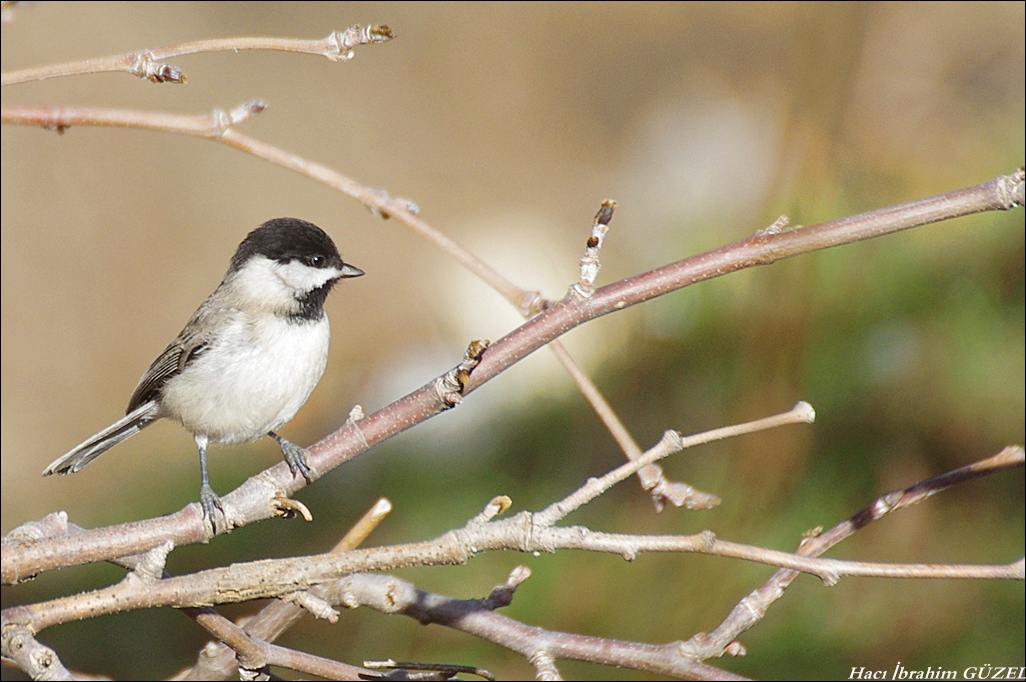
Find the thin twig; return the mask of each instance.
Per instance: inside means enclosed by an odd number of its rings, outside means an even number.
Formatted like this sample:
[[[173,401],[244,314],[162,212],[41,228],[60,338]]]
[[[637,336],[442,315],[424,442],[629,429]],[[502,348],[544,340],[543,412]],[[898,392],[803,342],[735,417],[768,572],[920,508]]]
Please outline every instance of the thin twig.
[[[385,570],[406,566],[463,564],[482,551],[509,550],[528,552],[551,552],[561,549],[578,549],[619,554],[630,561],[640,552],[692,552],[742,559],[814,574],[830,586],[845,575],[912,578],[943,578],[1024,579],[1024,560],[1001,565],[959,565],[897,564],[823,559],[720,540],[708,531],[689,536],[656,536],[601,533],[582,527],[556,527],[549,525],[551,519],[576,502],[577,491],[560,504],[550,506],[539,519],[526,512],[488,523],[472,522],[431,541],[313,556],[248,562],[158,581],[124,580],[111,587],[37,604],[11,607],[3,611],[4,624],[29,626],[34,633],[56,624],[137,608],[161,606],[190,607],[274,597],[300,592],[350,573]],[[582,500],[594,494],[593,489],[630,476],[639,466],[677,450],[674,443],[659,446],[637,460],[626,464],[579,492]],[[720,429],[684,439],[705,443],[726,429]],[[791,423],[799,409],[768,419],[780,423]],[[739,434],[759,427],[756,422],[729,428]]]
[[[904,489],[885,494],[863,509],[826,532],[804,538],[798,549],[798,554],[805,556],[818,556],[869,523],[893,511],[915,504],[948,487],[986,475],[1024,465],[1024,449],[1020,446],[1010,446],[993,456],[912,485]],[[773,603],[780,598],[799,573],[792,570],[785,569],[775,573],[764,585],[743,599],[711,634],[700,633],[687,642],[688,651],[699,658],[720,657],[736,638],[759,622]]]
[[[384,43],[395,37],[388,25],[361,26],[355,25],[343,31],[335,31],[325,38],[309,40],[291,38],[253,37],[222,38],[187,42],[148,50],[142,50],[116,55],[48,65],[6,72],[0,76],[0,87],[58,77],[108,72],[125,72],[155,83],[184,83],[187,78],[180,68],[160,62],[176,57],[200,53],[223,52],[236,52],[246,50],[285,51],[323,56],[332,61],[347,61],[353,57],[353,49],[359,45]]]
[[[742,424],[725,427],[686,437],[674,431],[667,431],[657,444],[640,456],[597,479],[589,479],[586,484],[566,497],[535,514],[535,523],[544,526],[550,526],[599,496],[640,469],[673,453],[702,444],[790,424],[811,423],[815,420],[815,412],[807,402],[801,401],[787,412]]]
[[[569,297],[556,303],[503,338],[491,344],[463,386],[464,396],[546,343],[589,320],[723,274],[851,241],[856,241],[937,221],[988,210],[1008,210],[1023,203],[1023,169],[972,187],[908,203],[772,235],[763,234],[599,288],[583,307]],[[32,543],[5,543],[0,574],[3,584],[15,583],[42,571],[144,552],[170,539],[175,546],[208,541],[198,504],[193,504],[172,515],[90,531],[61,542],[47,539]],[[450,407],[438,402],[435,381],[358,421],[349,423],[308,448],[308,457],[319,477],[371,447]],[[305,485],[305,480],[295,478],[283,462],[255,476],[221,500],[237,509],[240,521],[247,522],[269,517],[268,486],[273,482],[272,491],[294,492]]]
[[[458,599],[421,590],[411,583],[388,575],[360,574],[339,580],[338,591],[346,593],[353,602],[387,614],[404,615],[424,624],[436,624],[486,640],[522,655],[548,679],[561,679],[555,664],[556,659],[577,660],[689,679],[746,679],[681,655],[678,642],[651,644],[564,632],[529,625],[498,613],[480,599]]]
[[[224,142],[230,146],[304,175],[356,199],[378,214],[396,219],[416,234],[452,257],[505,298],[526,318],[537,314],[549,303],[538,291],[522,289],[504,277],[468,250],[433,227],[409,209],[409,202],[389,197],[385,192],[367,187],[327,167],[228,129],[233,125],[266,108],[266,102],[255,100],[235,108],[229,114],[220,109],[207,116],[176,115],[127,110],[81,107],[13,106],[2,107],[2,121],[9,124],[36,125],[61,131],[73,126],[102,126],[127,127],[198,136]],[[549,343],[552,351],[571,376],[628,459],[636,457],[642,451],[598,389],[559,341]],[[643,488],[650,491],[658,510],[665,501],[692,509],[707,509],[719,503],[719,499],[683,483],[668,481],[659,466],[650,466],[638,472]],[[596,262],[599,242],[588,250],[593,268]],[[595,269],[588,287],[594,283]]]

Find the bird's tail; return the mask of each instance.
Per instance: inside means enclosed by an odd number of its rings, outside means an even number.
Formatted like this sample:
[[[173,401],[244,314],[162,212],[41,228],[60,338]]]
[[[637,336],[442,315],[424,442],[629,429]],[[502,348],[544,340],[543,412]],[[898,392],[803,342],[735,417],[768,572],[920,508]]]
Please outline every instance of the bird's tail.
[[[155,401],[148,401],[105,429],[86,440],[53,462],[44,470],[43,475],[75,473],[91,461],[112,447],[134,435],[160,417],[159,407]]]

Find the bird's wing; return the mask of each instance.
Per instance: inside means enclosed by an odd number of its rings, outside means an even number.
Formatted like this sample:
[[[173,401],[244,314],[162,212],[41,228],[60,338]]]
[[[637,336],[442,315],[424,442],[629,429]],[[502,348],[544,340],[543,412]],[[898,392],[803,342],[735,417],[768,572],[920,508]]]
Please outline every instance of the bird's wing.
[[[172,377],[178,374],[190,363],[198,358],[208,346],[210,334],[204,332],[188,331],[194,328],[192,323],[201,313],[202,307],[182,332],[154,361],[142,376],[131,397],[126,413],[130,413],[145,403],[157,399],[161,388]]]

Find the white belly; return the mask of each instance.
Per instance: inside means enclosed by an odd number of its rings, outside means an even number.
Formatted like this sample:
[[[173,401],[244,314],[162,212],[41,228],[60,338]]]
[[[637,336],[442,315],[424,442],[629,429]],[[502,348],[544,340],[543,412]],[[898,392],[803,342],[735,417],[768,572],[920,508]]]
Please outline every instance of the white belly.
[[[161,404],[167,415],[179,421],[194,434],[206,435],[212,442],[239,443],[255,440],[279,428],[291,419],[305,402],[321,377],[326,364],[330,333],[327,316],[318,321],[290,322],[278,317],[269,317],[259,323],[238,319],[228,325],[219,342],[206,349],[179,374],[168,380],[162,391]]]

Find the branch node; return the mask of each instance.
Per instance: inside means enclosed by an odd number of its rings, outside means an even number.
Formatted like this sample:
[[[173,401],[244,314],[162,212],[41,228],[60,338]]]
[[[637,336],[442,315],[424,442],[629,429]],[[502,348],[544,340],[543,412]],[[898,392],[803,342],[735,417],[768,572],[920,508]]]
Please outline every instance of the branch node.
[[[669,452],[681,451],[684,447],[682,435],[678,432],[668,428],[664,433],[659,444],[660,446],[665,448]]]
[[[823,534],[823,526],[816,526],[816,527],[806,530],[803,534],[798,547],[798,552],[801,553],[803,549]]]
[[[301,515],[307,523],[313,521],[312,513],[309,510],[302,502],[288,497],[283,492],[277,492],[271,501],[271,507],[272,515],[281,517],[285,519],[291,519]]]
[[[798,420],[807,423],[814,423],[816,416],[815,410],[811,404],[805,401],[799,401],[792,407],[791,411]]]
[[[386,205],[394,201],[402,206],[399,207],[414,216],[418,216],[420,212],[420,207],[412,200],[400,197],[393,198],[384,188],[368,188],[369,192],[378,196],[378,203],[372,204],[364,202],[365,207],[374,215],[386,220],[392,216],[389,214],[390,207]]]
[[[743,657],[747,655],[747,649],[739,642],[735,640],[729,643],[724,650],[724,654],[734,657]]]
[[[591,233],[586,243],[586,249],[580,263],[580,280],[570,288],[571,293],[582,299],[588,299],[593,295],[595,281],[601,269],[601,263],[599,259],[599,252],[601,248],[611,220],[617,205],[615,201],[607,199],[603,201],[593,221]]]
[[[355,25],[343,31],[334,31],[326,39],[332,49],[323,55],[332,61],[347,61],[354,57],[353,48],[365,44],[378,44],[386,42],[395,37],[390,27],[386,25],[372,25],[365,27]]]
[[[532,291],[524,291],[520,297],[517,304],[518,310],[525,318],[530,318],[540,313],[546,309],[549,303],[548,299],[545,298],[540,291],[534,290]]]
[[[555,664],[555,658],[546,651],[542,650],[534,653],[528,657],[528,661],[536,668],[536,679],[546,681],[557,681],[563,679],[558,669]]]
[[[351,408],[346,421],[347,424],[353,424],[365,418],[365,412],[361,405],[356,404]]]
[[[825,586],[830,587],[835,586],[839,582],[840,578],[840,574],[833,572],[826,572],[816,576],[819,577]]]
[[[41,519],[24,523],[14,528],[3,538],[5,542],[12,541],[39,540],[44,538],[68,534],[68,517],[66,511],[59,511],[48,514]]]
[[[12,660],[26,673],[31,675],[33,679],[72,679],[71,673],[67,670],[54,650],[40,643],[28,628],[21,626],[12,626],[5,623],[2,638],[2,651],[4,658]]]
[[[156,61],[154,54],[147,49],[136,54],[136,58],[129,70],[131,74],[141,78],[145,78],[154,83],[165,83],[184,84],[187,79],[184,73],[179,67]]]
[[[418,216],[420,212],[420,208],[418,204],[412,200],[402,197],[398,197],[394,200],[404,204],[407,211],[414,216]]]
[[[488,522],[496,516],[505,512],[512,506],[512,501],[508,496],[502,495],[493,498],[480,513],[468,521],[467,526],[480,525]]]
[[[999,197],[999,201],[1003,209],[1008,210],[1018,207],[1022,207],[1026,202],[1026,190],[1024,190],[1024,182],[1026,182],[1026,168],[1020,167],[1010,175],[999,177],[996,189]]]
[[[757,230],[754,236],[758,237],[778,234],[790,225],[790,221],[789,217],[785,215],[781,215],[769,226],[766,228]]]
[[[174,543],[169,540],[142,555],[142,559],[128,576],[134,575],[145,584],[151,585],[162,579],[167,557],[174,548]]]
[[[361,604],[361,603],[357,595],[351,590],[346,590],[338,596],[338,605],[351,610],[358,608]]]
[[[299,591],[283,596],[284,599],[304,609],[312,614],[315,618],[327,620],[331,623],[336,623],[339,616],[339,612],[332,608],[331,604],[321,597],[309,591]]]
[[[492,343],[488,340],[473,340],[468,346],[462,362],[444,375],[435,380],[434,385],[436,397],[442,404],[444,409],[450,409],[460,403],[472,371],[479,363],[484,352]]]
[[[521,565],[514,568],[510,573],[505,583],[497,586],[493,589],[489,596],[482,601],[482,605],[493,611],[499,608],[507,606],[512,602],[513,595],[519,585],[528,579],[531,575],[531,570],[525,566]]]
[[[207,134],[211,139],[220,140],[232,126],[243,122],[267,109],[269,105],[266,101],[258,99],[251,99],[227,111],[216,107],[209,116],[210,122],[210,128]]]

